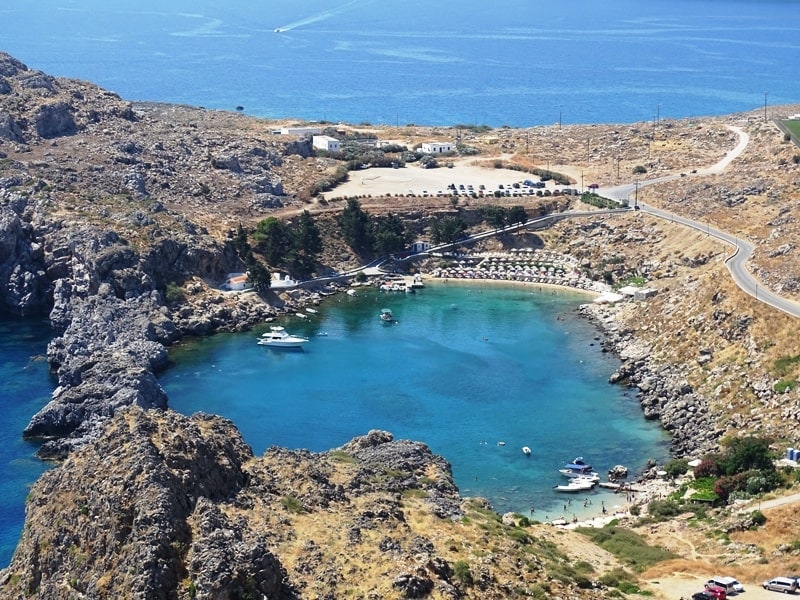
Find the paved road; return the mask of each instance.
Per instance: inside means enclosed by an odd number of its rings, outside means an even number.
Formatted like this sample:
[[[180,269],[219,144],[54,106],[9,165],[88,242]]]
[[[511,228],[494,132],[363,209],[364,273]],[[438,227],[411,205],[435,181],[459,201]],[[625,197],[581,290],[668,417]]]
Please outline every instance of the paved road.
[[[686,218],[670,212],[638,202],[638,189],[650,185],[666,182],[688,176],[695,177],[722,173],[744,150],[749,142],[749,136],[741,128],[730,126],[728,127],[740,137],[737,146],[726,154],[724,158],[710,167],[700,169],[690,174],[671,175],[609,188],[603,190],[603,195],[616,200],[627,200],[642,212],[690,227],[707,234],[731,245],[733,252],[725,261],[735,283],[746,293],[766,304],[793,316],[800,317],[800,304],[780,296],[761,286],[748,270],[746,265],[753,253],[755,247],[751,242],[712,227],[708,224]]]

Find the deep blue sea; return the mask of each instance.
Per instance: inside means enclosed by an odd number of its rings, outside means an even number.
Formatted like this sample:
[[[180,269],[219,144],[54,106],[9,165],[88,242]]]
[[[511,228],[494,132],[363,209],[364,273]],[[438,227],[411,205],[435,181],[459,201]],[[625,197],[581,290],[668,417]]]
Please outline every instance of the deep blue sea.
[[[94,81],[128,99],[185,103],[265,117],[389,124],[531,126],[564,123],[620,122],[723,114],[800,101],[800,1],[796,0],[529,0],[437,2],[418,0],[272,0],[268,2],[192,0],[4,0],[0,6],[0,49],[46,73]],[[547,488],[557,465],[581,453],[603,470],[618,462],[636,468],[647,458],[666,453],[660,431],[642,420],[635,400],[605,382],[614,360],[597,352],[586,324],[571,318],[572,299],[433,288],[416,297],[393,300],[401,323],[393,328],[378,327],[375,299],[361,298],[347,305],[325,307],[319,323],[298,326],[301,332],[324,326],[330,335],[317,337],[304,353],[276,355],[254,345],[252,335],[222,336],[173,352],[177,365],[163,377],[176,405],[184,411],[209,410],[233,417],[257,452],[271,444],[325,450],[375,426],[427,442],[451,461],[463,493],[489,496],[499,510],[537,505],[536,514],[557,508]],[[39,322],[0,320],[0,395],[5,417],[0,423],[0,460],[3,470],[0,516],[0,565],[8,563],[21,527],[26,488],[45,468],[19,436],[29,417],[48,400],[53,384],[42,358],[50,331]],[[530,460],[519,452],[522,444],[534,449]]]
[[[268,2],[192,0],[5,0],[0,7],[0,47],[32,67],[54,74],[92,80],[130,100],[161,100],[231,110],[241,105],[248,114],[264,117],[391,124],[474,124],[528,126],[556,123],[624,122],[732,113],[770,105],[800,102],[796,83],[800,78],[800,2],[793,0],[505,0],[499,4],[478,0],[443,2],[425,0],[272,0]]]

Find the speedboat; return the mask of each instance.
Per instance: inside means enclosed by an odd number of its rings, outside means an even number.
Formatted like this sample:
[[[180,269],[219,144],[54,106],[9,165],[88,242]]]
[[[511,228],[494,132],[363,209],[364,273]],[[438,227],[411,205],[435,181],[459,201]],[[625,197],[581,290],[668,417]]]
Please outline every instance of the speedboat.
[[[568,483],[554,486],[553,489],[558,492],[575,493],[591,490],[595,485],[590,481],[585,481],[575,478]]]
[[[257,343],[260,345],[282,348],[301,348],[304,343],[308,342],[308,338],[292,335],[285,331],[282,326],[271,326],[269,331],[262,334]]]
[[[531,450],[528,446],[524,446],[523,448],[522,446],[522,451],[526,456],[530,456],[531,454]]]
[[[380,318],[382,322],[390,323],[394,322],[394,318],[391,310],[387,308],[382,308],[380,314]]]
[[[590,476],[599,474],[594,471],[592,466],[584,461],[582,457],[576,457],[571,463],[567,463],[559,472],[564,476],[572,478],[582,475],[586,475]]]

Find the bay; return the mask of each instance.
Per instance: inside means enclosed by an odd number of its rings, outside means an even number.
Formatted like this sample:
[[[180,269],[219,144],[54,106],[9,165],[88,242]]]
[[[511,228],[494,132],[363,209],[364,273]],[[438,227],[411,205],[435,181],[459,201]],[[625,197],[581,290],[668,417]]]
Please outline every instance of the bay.
[[[573,316],[574,309],[588,298],[561,290],[540,292],[530,288],[474,287],[438,283],[412,295],[363,290],[354,299],[344,294],[323,303],[307,321],[293,317],[283,323],[291,333],[307,335],[311,341],[301,351],[273,350],[256,344],[258,332],[218,335],[198,343],[185,343],[170,352],[174,365],[160,377],[174,409],[187,414],[199,411],[222,415],[232,420],[258,455],[272,445],[325,452],[373,429],[386,429],[399,438],[421,440],[452,463],[455,480],[463,495],[487,497],[496,510],[528,513],[532,505],[540,517],[561,515],[564,498],[551,490],[562,478],[556,470],[581,454],[602,473],[619,463],[640,471],[648,459],[663,461],[668,457],[668,439],[657,423],[644,421],[636,398],[623,388],[606,383],[619,361],[601,351],[594,326]],[[381,308],[390,307],[398,323],[389,326],[378,319]],[[602,491],[592,505],[600,512]],[[532,456],[522,454],[523,445],[532,448]]]

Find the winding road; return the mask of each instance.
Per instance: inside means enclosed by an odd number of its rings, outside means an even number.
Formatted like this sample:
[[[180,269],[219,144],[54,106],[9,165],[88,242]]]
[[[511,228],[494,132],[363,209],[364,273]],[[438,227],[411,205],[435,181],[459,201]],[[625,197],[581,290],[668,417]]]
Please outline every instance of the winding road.
[[[743,152],[749,142],[749,135],[739,127],[727,126],[738,135],[739,141],[735,148],[727,153],[723,159],[712,166],[695,171],[690,175],[680,174],[661,177],[604,189],[603,195],[618,201],[629,201],[632,194],[634,208],[644,213],[687,226],[707,234],[731,245],[735,250],[726,260],[726,264],[733,279],[740,289],[757,300],[792,316],[800,317],[800,304],[772,292],[759,283],[748,270],[746,264],[754,252],[754,245],[750,242],[731,234],[712,227],[708,224],[696,221],[637,201],[638,189],[647,186],[666,182],[688,176],[694,177],[720,174]]]

